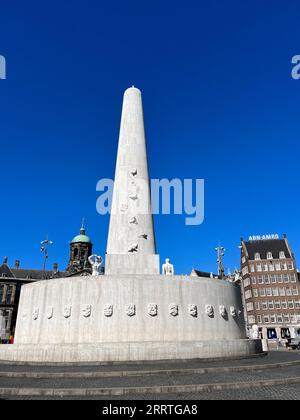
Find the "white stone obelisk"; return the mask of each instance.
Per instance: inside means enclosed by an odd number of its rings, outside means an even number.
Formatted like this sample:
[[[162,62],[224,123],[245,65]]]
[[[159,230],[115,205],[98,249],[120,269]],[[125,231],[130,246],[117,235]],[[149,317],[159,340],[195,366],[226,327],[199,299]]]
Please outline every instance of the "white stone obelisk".
[[[159,257],[156,253],[155,239],[151,206],[150,189],[144,124],[141,93],[139,89],[132,87],[125,91],[124,95],[116,166],[113,196],[108,238],[105,270],[105,274],[159,274]]]

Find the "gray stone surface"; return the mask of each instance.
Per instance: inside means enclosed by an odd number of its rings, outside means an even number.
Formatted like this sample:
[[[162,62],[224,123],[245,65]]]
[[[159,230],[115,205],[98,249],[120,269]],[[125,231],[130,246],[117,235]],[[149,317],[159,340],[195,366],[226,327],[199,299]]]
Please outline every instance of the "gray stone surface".
[[[125,91],[124,96],[117,157],[112,205],[107,246],[106,267],[106,274],[159,274],[159,257],[156,252],[152,213],[151,209],[150,190],[146,144],[141,94],[139,89],[132,87]]]

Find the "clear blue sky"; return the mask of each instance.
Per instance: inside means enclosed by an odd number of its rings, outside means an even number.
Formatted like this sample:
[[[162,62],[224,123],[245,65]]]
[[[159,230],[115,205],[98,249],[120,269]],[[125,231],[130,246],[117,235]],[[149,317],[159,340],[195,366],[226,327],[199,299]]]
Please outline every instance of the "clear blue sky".
[[[181,216],[156,216],[155,221],[158,251],[163,259],[168,256],[175,264],[176,272],[188,273],[194,267],[210,271],[216,267],[214,248],[220,240],[227,249],[225,265],[239,265],[239,239],[253,234],[286,233],[300,263],[299,182],[299,126],[300,82],[291,78],[291,56],[300,53],[300,12],[299,1],[168,1],[112,1],[80,0],[17,1],[1,3],[0,24],[0,53],[7,58],[7,81],[0,80],[1,200],[0,259],[7,255],[11,264],[18,257],[23,267],[41,268],[43,262],[38,243],[48,234],[55,243],[51,250],[49,264],[57,261],[62,269],[67,265],[69,241],[78,232],[83,215],[96,253],[105,254],[109,218],[96,214],[95,204],[98,194],[95,189],[97,180],[104,177],[113,178],[123,91],[133,84],[142,90],[147,134],[150,169],[152,178],[204,178],[206,183],[205,223],[197,227],[186,227]]]

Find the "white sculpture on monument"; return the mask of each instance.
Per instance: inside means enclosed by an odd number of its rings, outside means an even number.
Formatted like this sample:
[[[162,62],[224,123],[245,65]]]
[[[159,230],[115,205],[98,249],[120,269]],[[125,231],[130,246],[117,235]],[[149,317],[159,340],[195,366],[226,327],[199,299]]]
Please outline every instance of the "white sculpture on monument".
[[[259,329],[257,325],[255,324],[254,324],[251,329],[252,329],[252,337],[253,339],[257,339],[261,338],[259,336]]]
[[[103,261],[102,257],[95,254],[92,254],[88,259],[92,267],[92,276],[99,276],[101,273],[101,266],[103,262]]]
[[[168,258],[167,258],[162,266],[162,274],[168,276],[174,276],[174,265],[170,263],[170,259]]]

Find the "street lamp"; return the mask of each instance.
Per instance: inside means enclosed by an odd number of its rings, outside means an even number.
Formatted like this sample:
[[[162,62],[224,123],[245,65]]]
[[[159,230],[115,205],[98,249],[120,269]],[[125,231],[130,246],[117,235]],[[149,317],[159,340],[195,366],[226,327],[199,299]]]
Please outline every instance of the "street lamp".
[[[41,246],[40,251],[44,253],[43,272],[42,279],[44,279],[45,275],[46,268],[46,264],[48,257],[48,247],[51,245],[53,245],[53,241],[52,241],[47,238],[47,239],[41,242]]]
[[[226,249],[223,247],[219,246],[215,248],[215,250],[217,253],[218,272],[218,276],[222,279],[226,276],[225,275],[223,263],[223,257],[225,254]]]

